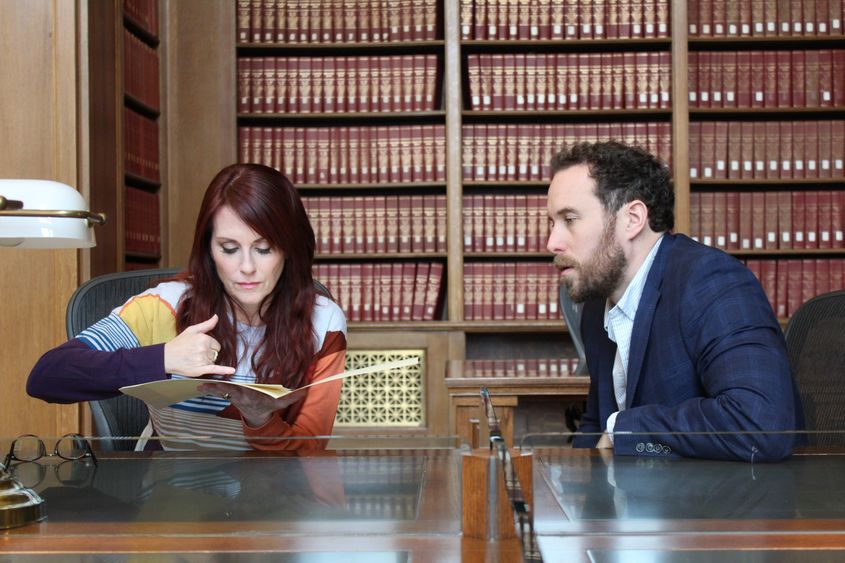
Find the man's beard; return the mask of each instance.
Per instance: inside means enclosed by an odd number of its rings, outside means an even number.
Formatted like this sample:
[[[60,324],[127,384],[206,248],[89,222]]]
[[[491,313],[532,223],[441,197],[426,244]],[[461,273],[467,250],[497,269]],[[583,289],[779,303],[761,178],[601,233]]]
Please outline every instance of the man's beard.
[[[615,227],[615,216],[606,225],[594,256],[588,261],[583,264],[559,254],[554,257],[554,265],[559,269],[566,267],[570,267],[576,270],[577,276],[562,278],[562,283],[572,301],[578,303],[597,298],[606,299],[618,288],[627,267],[627,260],[621,247],[615,239],[614,233]]]

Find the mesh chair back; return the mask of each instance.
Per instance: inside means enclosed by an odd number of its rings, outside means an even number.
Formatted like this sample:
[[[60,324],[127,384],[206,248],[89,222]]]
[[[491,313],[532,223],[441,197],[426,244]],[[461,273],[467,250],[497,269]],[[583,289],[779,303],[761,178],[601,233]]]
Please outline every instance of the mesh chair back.
[[[106,316],[115,308],[131,297],[151,287],[156,280],[171,277],[181,269],[151,269],[122,272],[100,276],[92,279],[80,286],[72,296],[68,304],[66,318],[68,338],[72,338],[89,326]],[[96,435],[104,438],[98,442],[101,450],[134,450],[135,440],[111,440],[116,436],[139,436],[148,422],[148,413],[146,405],[138,399],[124,395],[109,399],[89,402]]]
[[[820,446],[845,446],[845,413],[845,291],[836,291],[818,296],[803,304],[789,320],[785,333],[790,362],[801,399],[807,430],[824,431],[836,430],[841,433],[819,434],[809,434],[809,444]]]
[[[122,304],[131,297],[151,287],[159,280],[175,276],[181,269],[153,269],[122,272],[100,276],[92,279],[82,285],[74,292],[67,307],[66,324],[68,338],[73,338],[83,330],[106,316],[116,307]],[[123,450],[134,450],[135,440],[114,440],[109,438],[120,436],[139,436],[147,424],[149,416],[146,405],[138,399],[124,395],[108,399],[89,402],[96,435],[102,438],[99,442],[100,449],[108,451]],[[331,298],[331,294],[323,284],[315,280],[314,284],[318,293]]]
[[[577,352],[579,358],[579,362],[574,374],[581,375],[586,374],[588,368],[585,355],[583,342],[580,333],[582,305],[574,303],[569,297],[563,285],[559,289],[559,303],[564,319],[566,326]]]

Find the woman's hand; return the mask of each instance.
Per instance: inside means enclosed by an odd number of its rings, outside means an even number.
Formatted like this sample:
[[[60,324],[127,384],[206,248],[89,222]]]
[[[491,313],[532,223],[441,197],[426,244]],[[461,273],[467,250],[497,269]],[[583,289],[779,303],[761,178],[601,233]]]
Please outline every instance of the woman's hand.
[[[172,340],[166,343],[164,348],[165,372],[191,377],[196,377],[209,374],[228,375],[236,373],[234,367],[216,365],[216,360],[221,347],[220,343],[206,333],[214,329],[218,321],[218,317],[215,313],[209,320],[188,327]]]
[[[221,383],[208,382],[198,386],[198,390],[207,394],[218,395],[228,399],[238,410],[247,424],[252,428],[260,427],[268,421],[274,412],[281,410],[302,399],[306,396],[306,392],[295,391],[277,399],[271,397],[259,391],[243,387]]]

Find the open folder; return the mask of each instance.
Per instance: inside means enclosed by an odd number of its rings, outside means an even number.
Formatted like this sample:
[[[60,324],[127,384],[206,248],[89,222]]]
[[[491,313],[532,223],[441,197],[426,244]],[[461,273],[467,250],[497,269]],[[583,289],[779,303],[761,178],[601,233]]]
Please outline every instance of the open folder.
[[[397,368],[417,365],[420,361],[419,356],[395,361],[381,363],[353,370],[343,372],[320,380],[293,390],[288,389],[281,385],[271,384],[243,383],[222,380],[193,378],[183,379],[169,379],[122,387],[118,389],[124,394],[135,397],[156,408],[162,408],[172,404],[203,395],[197,388],[201,384],[211,382],[249,388],[263,393],[275,399],[314,386],[349,377],[387,371]]]

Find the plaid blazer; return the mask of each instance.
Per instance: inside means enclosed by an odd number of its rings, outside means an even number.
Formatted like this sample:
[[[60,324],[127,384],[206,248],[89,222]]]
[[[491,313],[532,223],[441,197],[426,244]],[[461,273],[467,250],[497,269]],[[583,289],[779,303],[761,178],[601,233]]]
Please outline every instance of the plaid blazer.
[[[759,432],[804,428],[800,401],[793,381],[782,331],[763,290],[755,276],[735,258],[721,251],[698,243],[685,236],[667,233],[654,260],[635,318],[628,367],[626,409],[618,414],[614,430],[614,450],[617,455],[675,456],[762,461],[789,457],[796,442],[792,435]],[[605,430],[607,417],[617,410],[611,374],[617,346],[609,339],[603,325],[604,300],[587,301],[580,324],[591,382],[586,411],[574,443],[575,447],[595,447],[599,433]],[[716,431],[721,434],[697,434]]]

